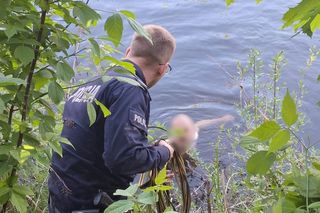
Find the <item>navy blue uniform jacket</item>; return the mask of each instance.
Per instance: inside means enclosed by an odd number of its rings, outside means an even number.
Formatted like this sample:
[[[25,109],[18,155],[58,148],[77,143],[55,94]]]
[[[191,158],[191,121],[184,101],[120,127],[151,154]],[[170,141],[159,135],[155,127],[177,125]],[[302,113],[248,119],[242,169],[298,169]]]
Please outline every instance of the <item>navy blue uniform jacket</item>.
[[[57,206],[60,211],[65,212],[82,209],[93,208],[93,199],[100,189],[112,196],[116,189],[126,189],[136,174],[148,171],[154,168],[162,168],[169,159],[169,150],[163,146],[155,146],[147,144],[147,128],[149,119],[150,107],[150,96],[147,89],[114,79],[104,82],[99,78],[79,88],[71,95],[67,99],[63,113],[64,125],[62,132],[62,136],[68,139],[74,147],[66,144],[62,144],[63,152],[63,158],[56,153],[53,154],[52,163],[52,168],[49,179],[49,191],[51,198]],[[99,106],[94,104],[97,116],[95,123],[89,128],[89,118],[87,112],[87,102],[93,102],[96,99],[101,102],[111,111],[111,115],[105,118]],[[146,83],[142,72],[138,66],[134,64],[137,76],[144,84]],[[108,71],[109,75],[118,75],[113,71]]]

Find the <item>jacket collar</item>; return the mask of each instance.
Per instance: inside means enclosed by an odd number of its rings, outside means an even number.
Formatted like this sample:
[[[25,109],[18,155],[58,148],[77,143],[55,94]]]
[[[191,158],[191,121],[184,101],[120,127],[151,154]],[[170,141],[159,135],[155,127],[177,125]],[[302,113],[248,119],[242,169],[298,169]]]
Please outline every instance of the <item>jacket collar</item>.
[[[135,63],[132,61],[128,59],[123,59],[122,61],[128,62],[134,65],[135,69],[136,76],[137,75],[140,79],[140,81],[141,79],[143,83],[146,84],[146,81],[143,73],[141,68]]]

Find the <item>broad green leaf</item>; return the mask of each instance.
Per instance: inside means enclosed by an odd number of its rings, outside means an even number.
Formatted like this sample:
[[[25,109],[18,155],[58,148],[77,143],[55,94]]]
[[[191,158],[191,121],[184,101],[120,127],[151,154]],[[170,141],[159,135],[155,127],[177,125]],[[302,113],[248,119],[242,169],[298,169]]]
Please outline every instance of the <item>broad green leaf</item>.
[[[56,69],[58,78],[64,81],[69,82],[74,75],[75,74],[74,71],[70,65],[64,62],[58,62],[56,66]]]
[[[140,203],[148,205],[152,205],[156,203],[157,201],[157,197],[155,192],[153,191],[149,191],[151,192],[142,192],[142,193],[138,195],[137,201]]]
[[[103,113],[104,117],[106,117],[110,115],[111,115],[111,113],[107,107],[102,103],[96,99],[95,98],[95,102],[100,108]]]
[[[269,140],[272,136],[280,130],[280,126],[274,121],[266,121],[263,123],[249,134],[249,136],[254,137],[262,141],[262,142],[265,141]]]
[[[14,54],[14,56],[24,65],[26,65],[30,63],[34,58],[35,57],[33,49],[29,48],[31,47],[23,46],[19,46],[15,49]]]
[[[104,55],[103,60],[107,60],[111,62],[113,64],[111,65],[119,66],[123,67],[126,70],[130,72],[130,73],[135,75],[136,74],[135,72],[135,68],[133,64],[129,62],[125,61],[122,61],[110,56],[105,56]]]
[[[4,162],[0,162],[0,180],[5,179],[6,179],[11,172],[13,168],[13,166],[5,162],[3,163]],[[1,194],[0,196],[1,198]]]
[[[229,6],[235,2],[235,0],[225,0],[227,6]]]
[[[30,195],[34,195],[33,190],[32,192],[31,188],[29,188],[26,186],[18,185],[14,185],[12,189],[15,193],[20,194],[22,196]]]
[[[290,95],[288,89],[282,103],[282,118],[285,124],[289,127],[294,124],[297,120],[298,119],[298,115],[295,103],[291,96]]]
[[[64,98],[64,92],[62,88],[59,84],[54,81],[50,82],[50,83],[48,87],[48,94],[51,99],[55,104],[59,104]]]
[[[60,137],[59,141],[61,142],[59,143],[63,143],[73,147],[74,150],[75,148],[71,142],[66,138],[64,137]]]
[[[89,38],[89,42],[91,43],[93,52],[97,57],[100,57],[100,48],[97,42],[93,38]]]
[[[1,186],[0,189],[0,197],[1,197],[11,192],[11,189],[7,186]]]
[[[128,211],[132,209],[134,205],[134,202],[130,200],[120,200],[118,201],[117,201],[113,203],[109,206],[108,207],[104,212],[105,213],[123,213]]]
[[[273,164],[276,159],[276,157],[273,153],[269,153],[269,155],[267,151],[258,151],[249,158],[246,165],[246,170],[247,168],[248,173],[255,175],[259,174],[262,175],[266,174],[269,170],[270,168]]]
[[[134,19],[135,21],[136,17],[135,14],[133,12],[126,10],[123,10],[119,11],[119,12],[124,15],[128,18]]]
[[[88,102],[87,105],[87,110],[89,121],[89,126],[92,126],[96,120],[96,111],[92,103],[90,102]]]
[[[156,186],[152,186],[145,188],[147,189],[142,190],[145,192],[147,192],[154,191],[152,192],[163,191],[167,191],[172,189],[173,187],[169,185],[154,185]]]
[[[108,35],[115,46],[117,47],[120,43],[122,37],[123,29],[123,22],[121,16],[117,13],[115,13],[107,19],[105,23],[104,28],[107,32]]]
[[[140,83],[137,82],[137,81],[130,78],[117,76],[113,78],[117,79],[119,81],[127,83],[132,85],[135,86],[141,87]]]
[[[291,26],[293,27],[296,32],[298,29],[302,29],[302,31],[311,37],[313,33],[311,29],[311,24],[318,14],[315,9],[320,7],[320,1],[316,0],[302,0],[298,5],[294,7],[289,9],[284,15],[282,19],[283,19],[283,26],[281,27],[285,28]],[[313,24],[316,25],[317,21]],[[317,26],[312,26],[315,27]]]
[[[291,201],[284,198],[282,198],[276,203],[277,204],[273,206],[272,210],[274,210],[271,212],[278,213],[285,213],[294,212],[296,208],[295,204]]]
[[[241,137],[240,144],[240,146],[245,147],[246,147],[250,145],[254,145],[260,143],[261,143],[261,141],[255,137],[249,136],[248,135],[246,136]]]
[[[0,75],[0,87],[10,86],[17,85],[25,84],[25,81],[19,78],[14,78],[10,76],[4,76]]]
[[[271,141],[269,148],[269,152],[275,152],[279,150],[285,146],[288,142],[290,139],[290,132],[287,130],[280,130],[279,132],[275,134]]]
[[[298,188],[297,189],[302,196],[306,196],[308,192],[309,199],[310,198],[319,198],[320,196],[320,177],[312,174],[311,173],[308,177],[308,188],[307,185],[307,177],[305,176],[297,176],[293,178],[294,185]]]
[[[60,143],[58,142],[60,141],[54,140],[50,140],[48,144],[49,144],[50,148],[55,152],[61,157],[63,156],[63,151]]]
[[[311,209],[320,209],[320,201],[312,203],[309,205],[310,210]]]
[[[160,171],[157,175],[155,179],[155,184],[157,185],[161,185],[165,183],[167,181],[166,176],[167,175],[166,166],[161,170]]]
[[[153,44],[152,38],[150,36],[148,32],[144,30],[143,26],[135,20],[131,18],[127,18],[128,21],[132,29],[138,34],[142,36],[147,39],[150,43],[151,44]]]
[[[14,191],[13,190],[11,196],[10,200],[13,206],[21,213],[26,213],[27,211],[27,207],[29,206],[26,200],[26,197],[21,195]]]
[[[317,14],[313,20],[311,21],[310,28],[313,33],[317,28],[320,28],[320,14]]]
[[[134,184],[132,185],[131,185],[126,189],[125,190],[117,189],[115,193],[113,194],[116,195],[128,197],[130,197],[134,196],[134,195],[137,191],[139,187],[139,185],[138,184]]]
[[[80,21],[83,25],[88,27],[93,23],[99,20],[101,17],[98,13],[83,2],[79,1],[75,1],[74,3],[73,14],[75,17],[79,17]]]

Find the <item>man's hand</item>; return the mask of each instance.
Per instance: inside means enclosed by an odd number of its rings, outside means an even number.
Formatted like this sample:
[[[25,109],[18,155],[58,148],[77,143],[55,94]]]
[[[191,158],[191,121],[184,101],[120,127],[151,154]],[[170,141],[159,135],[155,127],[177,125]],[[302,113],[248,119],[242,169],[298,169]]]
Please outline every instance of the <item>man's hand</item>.
[[[170,153],[170,160],[173,156],[174,150],[172,146],[170,144],[163,140],[162,139],[159,143],[159,145],[160,145],[164,146],[168,148]]]

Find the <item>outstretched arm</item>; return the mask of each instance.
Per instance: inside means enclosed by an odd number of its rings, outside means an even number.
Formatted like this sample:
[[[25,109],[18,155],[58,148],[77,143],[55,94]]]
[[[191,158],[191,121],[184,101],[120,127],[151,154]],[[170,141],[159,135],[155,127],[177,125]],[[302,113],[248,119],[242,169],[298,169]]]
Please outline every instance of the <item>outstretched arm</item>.
[[[228,115],[225,115],[221,117],[213,119],[210,119],[198,121],[195,124],[195,126],[199,129],[204,128],[208,126],[216,125],[232,121],[234,120],[234,117],[232,115],[226,114]]]

